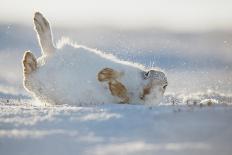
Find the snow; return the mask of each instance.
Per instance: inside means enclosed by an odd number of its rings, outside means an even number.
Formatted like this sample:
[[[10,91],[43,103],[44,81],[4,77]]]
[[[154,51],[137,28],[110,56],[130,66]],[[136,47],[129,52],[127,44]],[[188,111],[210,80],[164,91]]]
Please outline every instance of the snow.
[[[88,106],[72,106],[65,102],[63,105],[49,106],[45,106],[32,98],[22,87],[22,76],[21,59],[25,50],[30,49],[40,56],[39,52],[34,34],[29,28],[16,30],[11,26],[6,35],[3,26],[0,32],[2,37],[0,49],[0,154],[5,155],[49,155],[54,154],[59,155],[63,154],[76,155],[120,155],[124,154],[129,155],[152,155],[156,154],[163,155],[184,155],[188,154],[193,155],[203,154],[208,155],[230,155],[232,151],[231,145],[232,143],[232,85],[231,58],[225,56],[228,61],[224,61],[223,56],[211,55],[212,61],[207,61],[204,57],[196,56],[191,51],[198,51],[197,54],[202,53],[198,49],[202,48],[206,55],[215,48],[214,53],[228,53],[222,48],[216,48],[218,42],[225,40],[225,38],[219,36],[207,38],[207,42],[210,38],[212,43],[207,48],[204,40],[204,36],[198,35],[191,43],[192,36],[184,37],[184,44],[175,44],[179,41],[177,36],[168,36],[156,34],[152,37],[153,33],[149,32],[150,35],[145,42],[141,42],[141,35],[134,32],[123,32],[123,38],[117,38],[117,33],[98,34],[92,35],[92,31],[87,35],[87,31],[72,34],[78,37],[82,44],[89,44],[93,47],[98,47],[104,51],[110,51],[126,60],[130,60],[131,51],[135,51],[133,54],[134,58],[131,59],[149,66],[154,59],[152,57],[160,58],[160,61],[154,61],[154,65],[165,69],[169,82],[164,98],[161,104],[156,106],[121,104],[115,104],[111,103]],[[150,40],[160,41],[160,36],[163,41],[170,39],[167,48],[180,58],[169,59],[170,53],[155,53],[147,52],[149,47],[155,49],[153,45],[158,47],[166,45],[159,42],[160,45],[146,42]],[[192,54],[188,57],[183,58],[184,53],[174,53],[181,48]],[[186,60],[186,65],[178,67],[179,60]],[[185,44],[187,42],[197,48],[190,47],[177,47]],[[116,53],[111,48],[119,44],[119,49],[115,48]],[[125,47],[130,47],[129,54],[125,52]],[[147,46],[142,50],[138,48],[143,46]],[[221,59],[216,59],[212,58],[217,56]],[[170,64],[175,66],[169,69]],[[229,43],[232,41],[226,37]],[[99,40],[98,36],[104,38]],[[94,38],[99,41],[94,42]],[[197,44],[193,41],[197,39]],[[140,54],[135,52],[140,50]],[[13,32],[19,35],[12,34]]]
[[[99,155],[138,154],[184,154],[230,154],[231,150],[232,128],[231,120],[232,116],[232,106],[223,102],[212,100],[212,104],[182,104],[172,105],[169,101],[170,96],[166,96],[166,102],[158,106],[133,105],[125,104],[111,104],[109,103],[100,105],[85,107],[80,107],[67,105],[51,106],[44,106],[32,99],[24,99],[20,100],[14,99],[1,99],[0,104],[1,113],[0,116],[0,146],[1,154],[8,155],[17,154],[22,155],[36,154],[40,155],[53,154],[59,155],[64,154],[79,154],[86,155],[95,154]],[[206,98],[201,100],[206,103]],[[232,97],[229,95],[230,101]]]

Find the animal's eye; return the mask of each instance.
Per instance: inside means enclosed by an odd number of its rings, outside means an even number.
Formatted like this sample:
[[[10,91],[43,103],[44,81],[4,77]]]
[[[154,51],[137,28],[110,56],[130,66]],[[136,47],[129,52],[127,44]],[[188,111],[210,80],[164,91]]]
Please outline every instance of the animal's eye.
[[[149,77],[150,73],[150,71],[149,71],[145,73],[144,74],[144,78],[147,79]]]

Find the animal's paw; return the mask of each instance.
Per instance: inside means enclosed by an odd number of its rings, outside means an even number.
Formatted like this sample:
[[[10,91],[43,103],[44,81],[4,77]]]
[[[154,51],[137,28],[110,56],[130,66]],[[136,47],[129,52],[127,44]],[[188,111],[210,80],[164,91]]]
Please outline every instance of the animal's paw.
[[[150,93],[152,86],[153,85],[148,85],[144,87],[142,92],[140,96],[140,99],[145,100],[145,97],[150,94]]]
[[[37,63],[36,59],[33,54],[29,51],[26,51],[23,58],[23,64],[24,76],[27,77],[31,72],[35,71],[37,67]]]
[[[112,96],[116,96],[121,100],[118,102],[123,103],[128,103],[129,101],[129,97],[127,95],[127,90],[125,86],[120,82],[117,79],[121,77],[124,74],[121,72],[119,72],[113,69],[109,68],[104,68],[99,72],[97,77],[100,82],[108,82],[110,92],[111,91]]]
[[[50,28],[49,23],[43,16],[40,12],[36,12],[34,16],[34,24],[36,29],[40,36],[41,35],[45,33],[50,33]]]
[[[123,73],[121,72],[116,71],[110,68],[105,68],[101,70],[98,74],[98,79],[100,82],[107,81],[115,80],[123,75]]]
[[[111,92],[112,95],[115,96],[119,97],[120,99],[120,103],[128,103],[129,101],[129,97],[127,95],[127,90],[125,86],[123,84],[116,80],[113,80],[108,83],[109,84],[109,88]]]

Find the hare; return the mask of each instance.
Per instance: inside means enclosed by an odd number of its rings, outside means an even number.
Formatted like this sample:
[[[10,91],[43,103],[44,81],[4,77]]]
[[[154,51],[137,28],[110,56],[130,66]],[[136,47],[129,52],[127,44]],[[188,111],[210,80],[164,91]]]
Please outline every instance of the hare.
[[[83,105],[105,103],[127,103],[158,104],[164,93],[168,83],[165,74],[161,71],[153,69],[146,69],[143,65],[120,60],[110,54],[106,54],[98,50],[93,49],[80,45],[75,44],[69,41],[63,41],[61,46],[59,48],[54,46],[51,28],[47,19],[41,14],[41,13],[37,12],[34,15],[34,23],[41,49],[42,56],[37,59],[35,57],[29,50],[24,53],[22,64],[23,64],[23,81],[25,89],[34,95],[34,97],[45,103],[52,104],[66,104]]]

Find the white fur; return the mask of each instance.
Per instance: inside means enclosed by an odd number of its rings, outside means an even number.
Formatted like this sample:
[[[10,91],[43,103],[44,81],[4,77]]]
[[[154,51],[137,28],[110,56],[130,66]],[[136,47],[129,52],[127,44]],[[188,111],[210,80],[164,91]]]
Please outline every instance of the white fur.
[[[38,39],[41,47],[42,54],[45,55],[49,55],[55,52],[55,48],[53,44],[52,32],[48,20],[44,18],[42,14],[38,12],[35,13],[34,22],[36,31],[38,35]]]
[[[146,70],[144,66],[129,62],[119,60],[111,55],[104,54],[103,52],[86,47],[74,44],[69,41],[61,41],[60,47],[56,48],[53,46],[50,26],[43,25],[43,18],[46,19],[39,13],[35,13],[35,25],[43,52],[41,57],[37,59],[37,69],[24,79],[25,87],[29,92],[33,93],[35,97],[44,102],[55,104],[75,104],[79,105],[88,104],[111,103],[118,103],[119,101],[117,97],[111,95],[107,83],[97,81],[97,73],[104,68],[110,68],[124,73],[119,80],[120,82],[124,84],[127,89],[130,100],[130,103],[141,103],[158,104],[164,93],[163,85],[167,84],[167,81],[158,80],[156,87],[153,88],[151,94],[145,97],[145,100],[140,99],[140,95],[144,87],[149,81],[149,79],[146,80],[142,77]],[[43,27],[43,33],[41,30],[41,24]]]

